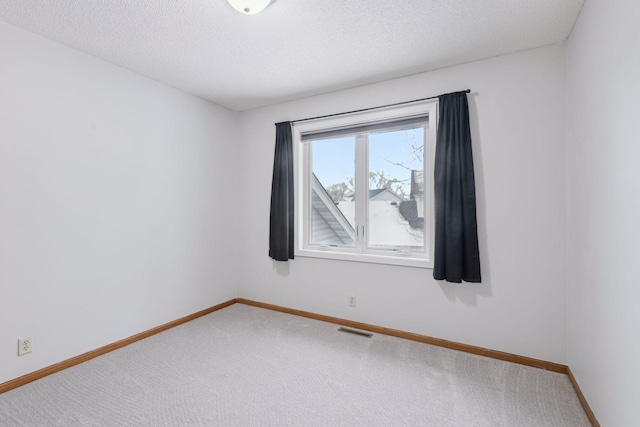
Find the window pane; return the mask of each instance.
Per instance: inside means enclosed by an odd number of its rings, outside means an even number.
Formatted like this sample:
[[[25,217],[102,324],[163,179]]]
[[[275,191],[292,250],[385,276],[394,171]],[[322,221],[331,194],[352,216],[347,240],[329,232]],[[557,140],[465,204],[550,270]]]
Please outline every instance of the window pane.
[[[372,248],[423,251],[425,246],[424,205],[423,189],[424,185],[424,143],[425,127],[421,126],[409,129],[397,130],[370,134],[368,139],[369,163],[369,196],[367,208],[368,216],[368,247]]]
[[[311,188],[311,204],[310,243],[326,245],[355,246],[355,234],[354,179],[355,173],[355,136],[311,141]]]

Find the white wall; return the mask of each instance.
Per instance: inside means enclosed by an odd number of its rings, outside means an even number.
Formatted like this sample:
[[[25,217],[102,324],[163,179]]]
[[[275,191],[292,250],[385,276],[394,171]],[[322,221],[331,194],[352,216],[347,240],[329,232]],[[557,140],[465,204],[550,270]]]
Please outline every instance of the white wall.
[[[566,363],[565,222],[565,104],[565,66],[564,45],[560,45],[477,62],[382,83],[257,109],[241,114],[243,183],[240,236],[242,247],[239,293],[241,297],[403,330],[561,363]],[[288,263],[278,263],[268,258],[269,211],[275,122],[345,111],[430,96],[471,87],[470,104],[478,205],[479,234],[483,277],[483,284],[452,284],[434,282],[431,270],[306,258],[298,258]],[[357,296],[357,308],[347,307],[347,296],[350,292]]]
[[[569,41],[567,49],[567,228],[568,334],[568,362],[598,420],[605,426],[629,426],[638,424],[638,403],[640,399],[640,315],[638,309],[640,298],[640,280],[638,276],[640,231],[640,132],[638,116],[640,112],[640,56],[638,52],[638,19],[640,15],[640,3],[636,0],[587,0]]]
[[[239,115],[40,37],[0,22],[0,383],[227,300],[236,297],[236,204],[237,200],[235,131]],[[34,353],[17,358],[17,337],[33,336]]]
[[[639,57],[627,49],[636,36],[632,18],[640,15],[639,4],[633,0],[619,0],[613,8],[601,0],[588,0],[568,44],[565,70],[565,46],[553,46],[249,111],[239,115],[55,43],[0,22],[0,346],[0,383],[226,300],[238,296],[563,363],[569,363],[598,418],[605,425],[630,425],[632,405],[640,399],[640,372],[633,362],[640,360],[640,318],[634,307],[640,296],[634,271],[640,212],[639,131],[634,127],[640,70]],[[430,270],[302,258],[282,264],[268,259],[268,219],[275,122],[368,107],[468,88],[474,92],[470,94],[483,285],[433,282]],[[34,340],[34,353],[18,358],[16,338],[31,335]],[[347,294],[357,294],[358,308],[347,308]]]

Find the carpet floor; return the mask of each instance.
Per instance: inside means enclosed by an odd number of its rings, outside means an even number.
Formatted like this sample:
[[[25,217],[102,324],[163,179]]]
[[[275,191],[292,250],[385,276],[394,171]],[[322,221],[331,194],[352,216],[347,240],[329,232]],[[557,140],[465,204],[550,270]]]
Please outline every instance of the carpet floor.
[[[378,334],[368,338],[337,331],[337,325],[239,304],[235,304],[211,314],[0,395],[0,426],[401,426],[509,426],[591,426],[566,375]]]

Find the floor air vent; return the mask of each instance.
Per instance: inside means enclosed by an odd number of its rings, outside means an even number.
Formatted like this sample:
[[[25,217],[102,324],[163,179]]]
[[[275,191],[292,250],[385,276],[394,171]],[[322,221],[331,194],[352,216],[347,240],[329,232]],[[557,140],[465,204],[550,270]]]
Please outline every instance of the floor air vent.
[[[352,329],[343,327],[341,327],[337,330],[340,332],[344,332],[352,334],[369,338],[371,338],[373,334]]]

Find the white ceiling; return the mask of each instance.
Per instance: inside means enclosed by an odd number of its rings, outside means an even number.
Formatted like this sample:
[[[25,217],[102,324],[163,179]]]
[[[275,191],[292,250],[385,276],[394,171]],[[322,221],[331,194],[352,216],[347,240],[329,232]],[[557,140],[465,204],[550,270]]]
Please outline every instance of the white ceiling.
[[[261,14],[250,16],[239,14],[224,0],[0,0],[0,19],[156,80],[238,111],[311,95],[347,88],[551,44],[566,40],[585,0],[276,0]]]

